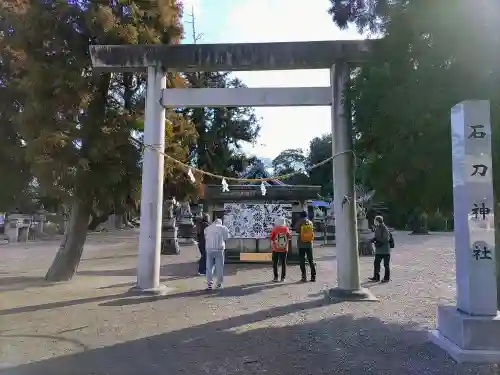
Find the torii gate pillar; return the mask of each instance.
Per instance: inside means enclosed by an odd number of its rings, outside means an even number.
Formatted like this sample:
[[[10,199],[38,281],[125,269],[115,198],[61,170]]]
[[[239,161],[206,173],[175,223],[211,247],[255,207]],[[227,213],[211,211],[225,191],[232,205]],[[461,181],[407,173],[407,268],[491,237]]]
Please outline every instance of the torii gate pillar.
[[[153,294],[162,294],[167,290],[160,282],[161,250],[162,216],[163,198],[164,165],[165,135],[165,109],[159,99],[159,95],[166,86],[166,72],[160,67],[148,67],[144,133],[144,143],[152,147],[145,147],[142,169],[141,200],[140,209],[140,227],[137,275],[137,286],[133,289],[143,292]]]
[[[349,78],[349,68],[347,64],[341,62],[331,66],[331,77],[332,99],[331,111],[332,115],[332,155],[340,154],[333,161],[334,205],[335,223],[336,229],[335,233],[336,243],[338,290],[345,291],[354,291],[361,290],[360,286],[356,205],[354,174],[355,170],[352,127],[347,114],[345,113],[344,90]],[[336,288],[329,291],[331,298],[338,294]],[[360,294],[360,298],[367,298],[366,291]]]

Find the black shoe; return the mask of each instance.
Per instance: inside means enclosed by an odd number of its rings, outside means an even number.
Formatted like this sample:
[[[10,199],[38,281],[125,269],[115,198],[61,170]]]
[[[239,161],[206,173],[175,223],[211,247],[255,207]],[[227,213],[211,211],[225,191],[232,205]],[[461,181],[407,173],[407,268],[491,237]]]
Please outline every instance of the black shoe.
[[[375,282],[379,282],[380,280],[381,279],[376,277],[373,277],[369,278],[369,280]]]
[[[312,282],[316,282],[316,276],[312,276],[310,280]]]
[[[385,279],[385,278],[380,282],[385,283],[391,282],[390,281],[390,279]]]
[[[307,280],[306,276],[303,276],[300,281],[303,283],[307,282]]]
[[[280,279],[281,282],[285,282],[286,278],[285,277],[281,277],[281,281]]]
[[[272,282],[273,281],[274,282],[278,282],[278,278],[277,277],[273,278]]]

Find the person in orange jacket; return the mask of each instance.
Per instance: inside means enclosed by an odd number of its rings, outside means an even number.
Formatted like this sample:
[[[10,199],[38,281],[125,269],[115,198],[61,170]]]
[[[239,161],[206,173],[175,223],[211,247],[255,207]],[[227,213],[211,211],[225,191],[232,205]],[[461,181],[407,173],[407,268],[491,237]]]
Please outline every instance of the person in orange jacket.
[[[270,236],[273,251],[272,256],[273,272],[274,276],[273,281],[276,282],[278,281],[278,262],[282,263],[281,264],[281,282],[285,281],[287,264],[286,265],[289,241],[292,237],[290,230],[286,224],[286,219],[283,217],[278,217],[276,221],[275,225],[272,230]]]

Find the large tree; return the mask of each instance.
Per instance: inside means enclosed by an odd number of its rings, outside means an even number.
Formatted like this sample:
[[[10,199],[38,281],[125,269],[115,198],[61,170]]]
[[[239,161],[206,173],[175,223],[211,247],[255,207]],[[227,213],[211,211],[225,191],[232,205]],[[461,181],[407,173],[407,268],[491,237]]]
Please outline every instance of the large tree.
[[[368,31],[372,33],[377,33],[384,29],[386,24],[390,18],[390,5],[397,3],[397,1],[385,0],[330,0],[331,6],[328,12],[332,17],[333,20],[342,30],[353,24],[357,27],[358,31],[363,32]]]
[[[191,158],[198,168],[218,174],[229,176],[236,176],[242,173],[253,162],[252,158],[246,157],[241,148],[244,143],[252,143],[256,141],[260,128],[259,122],[252,108],[244,107],[240,108],[232,107],[224,107],[220,108],[187,108],[182,112],[189,117],[195,125],[198,136],[197,142],[191,149]],[[201,88],[237,88],[246,86],[238,79],[233,77],[227,72],[201,72],[186,74],[190,87]],[[209,177],[205,177],[205,183],[215,182]]]
[[[25,159],[26,151],[13,119],[19,112],[21,103],[24,99],[24,94],[19,85],[20,73],[13,63],[15,56],[14,52],[5,43],[5,39],[0,33],[0,175],[3,176],[0,191],[0,212],[6,212],[17,209],[22,210],[30,209],[32,204],[30,184],[33,179],[29,166]],[[0,31],[5,29],[5,19],[0,16]]]
[[[376,190],[379,197],[391,204],[391,212],[405,216],[410,212],[450,212],[452,208],[451,191],[451,169],[450,110],[453,105],[463,100],[473,98],[490,99],[492,103],[494,134],[500,123],[495,115],[499,109],[499,90],[500,70],[495,56],[500,52],[499,29],[500,3],[487,0],[477,2],[472,8],[466,0],[420,1],[332,1],[331,14],[339,26],[346,26],[350,21],[362,29],[368,26],[382,34],[384,38],[376,47],[370,60],[358,69],[349,91],[356,134],[356,151],[364,166],[364,179]]]
[[[306,161],[306,165],[309,171],[310,184],[322,186],[322,195],[324,196],[333,197],[333,165],[331,161],[321,165],[313,169],[310,168],[332,156],[332,139],[331,134],[325,134],[312,140],[311,141],[308,156]]]
[[[309,178],[306,172],[306,165],[307,159],[302,149],[286,149],[279,154],[272,162],[273,171],[275,176],[285,175],[294,173],[294,175],[283,180],[284,183],[295,185],[305,185],[309,184]]]
[[[53,263],[46,276],[48,280],[68,280],[74,275],[80,260],[91,214],[96,207],[103,209],[119,206],[131,198],[131,191],[137,191],[140,174],[141,149],[134,140],[141,131],[144,102],[144,76],[136,74],[97,74],[92,71],[88,50],[90,44],[178,43],[182,32],[179,19],[181,8],[173,0],[160,0],[156,2],[115,2],[85,1],[67,2],[51,1],[19,3],[12,7],[10,2],[3,0],[0,4],[3,17],[3,43],[15,52],[15,64],[20,76],[19,86],[24,96],[16,121],[25,144],[27,158],[35,175],[44,189],[68,202],[71,212],[64,239]],[[187,146],[193,139],[194,132],[181,116],[169,111],[173,126],[167,129],[167,150],[173,157],[186,160]],[[166,171],[177,176],[180,170],[166,162]],[[182,80],[173,75],[168,75],[171,87]]]

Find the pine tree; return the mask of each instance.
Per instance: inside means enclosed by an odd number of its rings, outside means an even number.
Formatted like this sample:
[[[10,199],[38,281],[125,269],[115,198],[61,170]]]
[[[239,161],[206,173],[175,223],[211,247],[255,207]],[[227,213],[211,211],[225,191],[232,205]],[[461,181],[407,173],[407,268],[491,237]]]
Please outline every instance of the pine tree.
[[[20,78],[20,72],[13,63],[15,55],[5,42],[5,33],[9,31],[6,28],[5,19],[0,16],[0,139],[0,175],[4,176],[0,190],[0,212],[8,212],[12,210],[30,210],[32,203],[29,193],[32,176],[29,166],[25,159],[25,149],[21,139],[16,129],[16,125],[13,119],[18,112],[24,96],[22,90],[19,90],[18,81]]]
[[[46,278],[52,281],[69,280],[75,273],[81,257],[91,214],[97,207],[101,210],[123,206],[125,202],[136,199],[131,192],[139,192],[141,150],[132,139],[142,128],[145,77],[140,74],[95,74],[92,70],[88,51],[90,44],[127,44],[178,43],[182,34],[180,22],[181,7],[173,0],[160,0],[156,2],[134,1],[120,1],[113,3],[98,1],[38,1],[7,6],[6,1],[2,0],[0,4],[7,28],[14,31],[5,37],[4,43],[16,53],[15,64],[22,73],[19,86],[25,96],[16,120],[26,147],[27,159],[45,191],[70,203],[71,213],[64,239]],[[174,124],[167,129],[167,152],[177,159],[186,160],[189,144],[193,142],[196,134],[189,122],[175,113],[168,112]],[[167,178],[180,175],[181,171],[166,162]],[[168,83],[173,86],[183,81],[178,77],[170,74]]]
[[[246,107],[236,108],[228,107],[220,108],[203,108],[185,109],[184,114],[188,116],[196,126],[198,137],[196,144],[191,149],[191,154],[198,167],[214,173],[230,176],[237,176],[247,168],[252,162],[251,158],[246,157],[241,149],[243,143],[252,143],[256,141],[260,128],[258,120],[253,109]],[[209,72],[186,74],[191,87],[229,88],[246,87],[239,79],[232,78],[229,73]],[[205,182],[216,182],[206,178]]]

